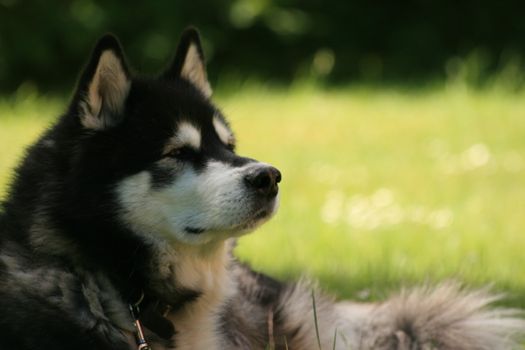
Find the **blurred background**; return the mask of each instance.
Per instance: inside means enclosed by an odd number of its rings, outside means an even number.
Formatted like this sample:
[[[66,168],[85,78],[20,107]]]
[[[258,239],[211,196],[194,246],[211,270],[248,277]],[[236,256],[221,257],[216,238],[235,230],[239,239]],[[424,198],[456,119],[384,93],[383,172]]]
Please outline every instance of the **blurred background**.
[[[24,150],[63,110],[77,76],[97,38],[108,30],[119,36],[135,71],[155,74],[170,61],[182,29],[191,23],[200,29],[216,101],[228,115],[238,135],[240,153],[274,164],[283,172],[281,212],[274,219],[254,234],[241,239],[237,254],[257,268],[283,278],[307,275],[320,279],[322,285],[337,296],[365,300],[376,299],[401,286],[450,279],[473,285],[489,285],[508,294],[507,305],[525,306],[525,114],[525,7],[521,1],[440,1],[424,0],[398,1],[276,0],[110,1],[78,0],[46,1],[0,0],[0,196],[4,196],[11,172]]]
[[[490,1],[413,0],[409,1],[265,0],[203,0],[183,1],[161,0],[151,2],[131,1],[124,5],[117,1],[77,0],[48,1],[40,0],[0,0],[0,89],[9,91],[15,89],[25,80],[40,87],[62,89],[71,85],[79,67],[85,60],[86,52],[103,32],[112,31],[120,37],[136,67],[146,71],[155,71],[164,65],[172,53],[180,32],[188,24],[196,25],[202,32],[212,81],[221,78],[254,78],[288,83],[299,78],[315,77],[332,84],[345,84],[351,81],[417,83],[465,74],[470,83],[481,84],[490,73],[521,68],[525,41],[524,3],[516,0]],[[522,84],[522,75],[509,74],[516,84]]]

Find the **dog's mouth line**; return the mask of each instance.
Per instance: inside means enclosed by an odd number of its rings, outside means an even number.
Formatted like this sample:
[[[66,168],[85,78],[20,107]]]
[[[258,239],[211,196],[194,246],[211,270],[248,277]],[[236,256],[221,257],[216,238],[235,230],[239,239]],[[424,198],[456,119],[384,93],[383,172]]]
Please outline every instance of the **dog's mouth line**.
[[[204,228],[196,227],[195,227],[188,226],[184,228],[185,231],[190,234],[200,234],[204,232],[205,230]]]
[[[257,210],[251,215],[249,216],[249,220],[240,224],[228,228],[228,230],[235,230],[239,229],[243,230],[252,226],[260,220],[264,219],[270,215],[272,210],[266,207],[264,207]],[[207,229],[202,227],[194,226],[186,226],[184,229],[188,234],[197,235],[204,233]]]

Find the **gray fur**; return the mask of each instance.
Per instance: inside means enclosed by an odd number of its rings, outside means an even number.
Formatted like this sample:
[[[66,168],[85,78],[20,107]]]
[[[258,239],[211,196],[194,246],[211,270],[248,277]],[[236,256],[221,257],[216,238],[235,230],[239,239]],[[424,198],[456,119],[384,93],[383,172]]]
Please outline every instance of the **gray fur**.
[[[96,274],[64,266],[57,262],[38,266],[38,261],[27,255],[16,244],[6,244],[0,253],[0,267],[3,267],[4,273],[0,281],[2,285],[0,292],[10,291],[9,299],[14,296],[27,305],[37,302],[33,312],[41,312],[46,307],[50,308],[69,318],[71,323],[80,325],[91,332],[104,336],[107,341],[114,344],[130,342],[128,332],[133,331],[131,319],[125,305],[114,288],[103,274]],[[23,325],[12,322],[11,327],[23,327]],[[3,310],[7,313],[12,310]],[[29,319],[26,324],[30,324]]]
[[[444,284],[437,287],[423,287],[412,290],[406,290],[387,301],[371,309],[367,320],[361,327],[358,349],[391,349],[395,346],[400,350],[423,349],[466,350],[513,349],[518,348],[517,339],[522,336],[525,329],[525,322],[517,317],[523,314],[517,310],[498,308],[491,308],[491,304],[501,298],[484,290],[471,292],[464,290],[454,284]]]
[[[275,303],[269,306],[257,308],[243,300],[235,299],[227,305],[230,309],[228,313],[228,325],[238,327],[224,334],[224,339],[235,339],[224,348],[239,349],[264,349],[267,344],[274,344],[276,349],[318,349],[312,302],[312,290],[315,294],[317,318],[322,349],[332,349],[334,336],[337,331],[336,349],[368,350],[500,350],[521,349],[519,341],[524,339],[525,325],[520,311],[491,306],[501,297],[484,290],[468,291],[453,283],[404,290],[382,303],[368,304],[345,302],[334,302],[333,298],[323,294],[315,286],[304,281],[286,286],[280,293]],[[273,339],[269,339],[267,316],[270,311],[273,315]],[[253,284],[253,278],[249,276],[242,276],[239,283]],[[259,332],[247,340],[254,328],[258,328]],[[266,335],[267,339],[261,341],[261,337]],[[251,344],[244,347],[238,344]]]

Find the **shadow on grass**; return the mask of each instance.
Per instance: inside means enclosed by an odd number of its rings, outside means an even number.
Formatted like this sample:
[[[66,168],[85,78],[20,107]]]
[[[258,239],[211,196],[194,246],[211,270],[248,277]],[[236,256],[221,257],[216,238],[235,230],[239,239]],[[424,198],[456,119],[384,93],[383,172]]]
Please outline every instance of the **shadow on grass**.
[[[319,287],[324,291],[334,296],[339,300],[348,300],[360,302],[368,302],[381,301],[398,292],[403,288],[409,288],[424,285],[437,285],[449,281],[460,283],[464,288],[468,289],[487,288],[495,294],[501,294],[503,297],[496,305],[515,308],[525,309],[525,288],[519,284],[505,283],[493,283],[486,280],[472,281],[459,277],[430,277],[423,280],[415,276],[404,275],[402,276],[390,274],[386,272],[379,272],[369,275],[365,273],[351,276],[336,273],[318,272],[309,274],[308,278],[318,282]],[[300,279],[305,273],[297,270],[281,270],[270,273],[275,277],[283,281],[288,281]]]

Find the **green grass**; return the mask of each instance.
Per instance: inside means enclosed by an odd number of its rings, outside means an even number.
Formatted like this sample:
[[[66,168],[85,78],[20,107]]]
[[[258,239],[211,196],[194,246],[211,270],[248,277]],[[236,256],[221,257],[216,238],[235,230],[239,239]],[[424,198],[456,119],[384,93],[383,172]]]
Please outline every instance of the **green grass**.
[[[290,90],[243,86],[237,92],[219,93],[217,100],[237,132],[240,153],[275,165],[282,171],[281,209],[275,218],[255,233],[241,239],[237,249],[238,255],[256,268],[280,277],[298,277],[305,274],[320,280],[322,286],[341,298],[376,299],[401,286],[452,278],[474,286],[492,284],[494,289],[508,293],[508,305],[525,306],[525,93],[493,89],[475,91],[458,85],[415,90],[366,88],[354,87],[329,91],[299,86]],[[0,188],[4,188],[10,172],[26,145],[63,109],[64,99],[33,97],[27,99],[12,97],[0,100]]]

